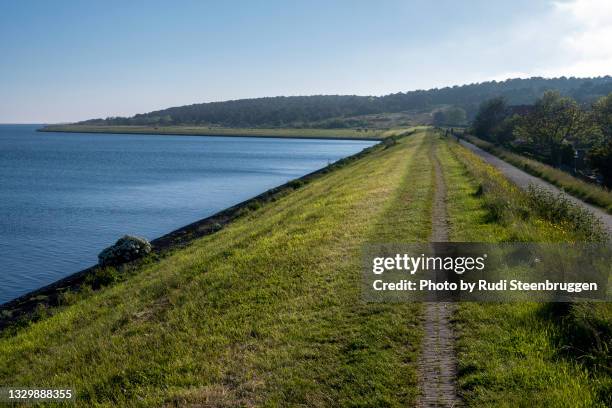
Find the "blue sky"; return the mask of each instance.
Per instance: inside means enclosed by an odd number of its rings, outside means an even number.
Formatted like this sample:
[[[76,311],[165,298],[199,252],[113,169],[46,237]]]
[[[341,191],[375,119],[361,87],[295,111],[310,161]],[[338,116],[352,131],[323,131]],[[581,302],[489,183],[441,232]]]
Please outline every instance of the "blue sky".
[[[75,121],[94,117],[125,116],[171,106],[202,102],[275,95],[346,94],[374,95],[511,77],[546,76],[587,76],[612,74],[612,0],[419,1],[397,0],[359,1],[77,1],[22,1],[3,1],[0,6],[0,123],[33,123]]]

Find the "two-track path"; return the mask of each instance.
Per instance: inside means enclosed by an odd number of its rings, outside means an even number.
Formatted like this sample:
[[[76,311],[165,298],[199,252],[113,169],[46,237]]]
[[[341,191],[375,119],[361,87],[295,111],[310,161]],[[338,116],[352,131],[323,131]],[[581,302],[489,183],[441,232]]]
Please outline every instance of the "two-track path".
[[[589,211],[597,217],[602,223],[607,232],[612,236],[612,216],[601,209],[586,203],[578,198],[572,196],[548,182],[537,177],[531,175],[501,159],[462,139],[460,143],[469,149],[502,172],[507,178],[523,189],[526,189],[530,184],[550,191],[556,194],[561,194],[570,201]]]

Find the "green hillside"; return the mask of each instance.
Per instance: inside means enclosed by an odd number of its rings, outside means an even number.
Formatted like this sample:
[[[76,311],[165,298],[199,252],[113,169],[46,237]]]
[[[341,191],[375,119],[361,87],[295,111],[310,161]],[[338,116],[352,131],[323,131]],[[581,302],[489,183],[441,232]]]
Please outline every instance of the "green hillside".
[[[590,103],[597,97],[612,93],[612,78],[608,76],[592,78],[546,78],[510,79],[503,81],[493,81],[457,86],[400,92],[382,96],[335,95],[281,96],[202,103],[173,107],[135,115],[131,117],[111,117],[104,119],[93,119],[78,123],[84,125],[123,126],[127,125],[148,126],[166,126],[187,125],[247,128],[251,127],[264,128],[292,127],[299,128],[356,128],[372,126],[372,118],[367,115],[409,112],[411,117],[417,117],[424,111],[429,111],[440,106],[450,105],[458,107],[467,112],[468,120],[475,114],[480,104],[489,98],[504,97],[510,105],[531,104],[547,90],[552,89],[573,97],[582,103]]]

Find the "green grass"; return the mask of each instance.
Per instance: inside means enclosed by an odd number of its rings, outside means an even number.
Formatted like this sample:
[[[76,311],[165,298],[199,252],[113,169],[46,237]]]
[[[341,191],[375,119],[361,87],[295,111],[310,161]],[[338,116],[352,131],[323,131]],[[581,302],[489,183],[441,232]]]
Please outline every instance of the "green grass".
[[[518,167],[535,176],[543,179],[561,188],[568,193],[585,201],[600,207],[612,214],[612,192],[598,186],[581,180],[565,172],[538,161],[523,156],[509,151],[503,148],[473,136],[465,135],[465,139],[486,151]]]
[[[612,380],[605,368],[598,368],[582,363],[591,353],[584,350],[576,354],[563,352],[572,346],[566,334],[578,335],[589,330],[594,321],[608,331],[608,340],[612,321],[610,304],[584,305],[560,305],[567,310],[561,313],[560,306],[530,303],[481,304],[475,303],[461,303],[455,318],[455,324],[458,334],[459,384],[462,396],[469,406],[482,407],[529,407],[536,406],[559,407],[605,407],[611,403]],[[579,239],[571,225],[554,222],[540,216],[529,208],[521,208],[528,199],[515,186],[509,183],[494,169],[466,149],[453,142],[439,147],[439,156],[445,168],[448,188],[448,207],[452,241],[499,242],[561,242]],[[600,361],[610,361],[605,343],[600,351]],[[601,333],[587,332],[588,343],[593,342]],[[507,204],[500,210],[498,206],[500,199]],[[482,189],[487,183],[494,183],[493,187]]]
[[[456,241],[568,241],[585,239],[579,228],[533,209],[529,197],[468,150],[427,130],[419,129],[412,135],[379,145],[362,158],[330,172],[271,202],[252,209],[223,229],[143,265],[131,276],[109,279],[110,286],[65,295],[65,306],[50,311],[50,316],[0,336],[0,384],[27,387],[75,387],[79,406],[126,406],[412,406],[418,396],[417,359],[420,351],[422,311],[421,303],[366,304],[361,301],[361,250],[365,243],[428,241],[430,235],[435,173],[429,152],[434,148],[445,172],[451,240]],[[458,333],[459,387],[468,406],[605,406],[609,400],[612,381],[601,364],[610,360],[604,331],[612,327],[609,304],[572,307],[562,313],[543,304],[461,304],[453,322]],[[584,343],[601,334],[600,347],[585,351]],[[568,346],[584,349],[582,354],[568,353]]]
[[[379,129],[361,130],[349,128],[345,129],[291,128],[232,128],[197,126],[129,126],[75,125],[48,125],[41,129],[41,131],[58,132],[98,133],[119,134],[155,134],[178,135],[209,136],[238,136],[292,138],[319,138],[342,139],[380,139],[397,132]]]
[[[420,343],[420,304],[365,304],[360,301],[360,251],[363,243],[382,239],[394,241],[425,241],[430,233],[430,217],[412,222],[430,211],[432,169],[427,156],[427,139],[421,132],[387,148],[380,146],[364,158],[328,174],[273,203],[264,205],[218,232],[147,266],[131,278],[101,290],[74,297],[72,304],[0,341],[0,383],[6,385],[60,387],[73,386],[78,392],[78,405],[159,405],[209,404],[215,406],[257,405],[360,406],[402,406],[413,403],[417,394],[415,365]]]

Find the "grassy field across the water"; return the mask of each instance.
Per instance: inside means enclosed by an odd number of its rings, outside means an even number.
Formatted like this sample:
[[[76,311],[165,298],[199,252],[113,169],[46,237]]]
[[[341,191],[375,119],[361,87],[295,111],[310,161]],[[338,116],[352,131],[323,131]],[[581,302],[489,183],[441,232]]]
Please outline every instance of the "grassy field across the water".
[[[332,129],[308,128],[233,128],[198,126],[135,126],[131,125],[123,126],[112,126],[67,124],[65,125],[48,125],[38,130],[48,132],[104,133],[113,134],[153,134],[207,136],[237,136],[289,138],[314,138],[378,140],[393,134],[401,133],[402,129],[395,131],[376,129],[356,129],[352,128]]]

